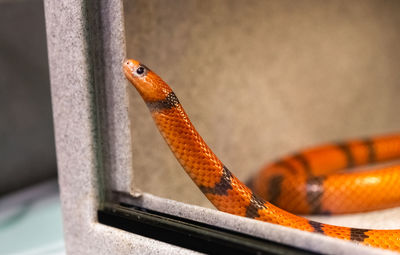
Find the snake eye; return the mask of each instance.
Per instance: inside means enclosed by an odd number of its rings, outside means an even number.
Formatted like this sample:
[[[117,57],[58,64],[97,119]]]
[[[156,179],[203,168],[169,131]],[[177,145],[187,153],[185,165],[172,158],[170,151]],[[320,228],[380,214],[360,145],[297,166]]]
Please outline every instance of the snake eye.
[[[146,69],[142,66],[141,66],[137,68],[136,73],[140,76],[144,75],[146,71]]]

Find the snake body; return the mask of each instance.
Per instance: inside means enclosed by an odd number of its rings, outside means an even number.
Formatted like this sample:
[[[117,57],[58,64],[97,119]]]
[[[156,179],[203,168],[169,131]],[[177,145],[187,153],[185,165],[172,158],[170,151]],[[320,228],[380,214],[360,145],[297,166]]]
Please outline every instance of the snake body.
[[[233,175],[211,150],[196,130],[173,91],[157,74],[135,60],[126,60],[123,66],[124,72],[127,78],[135,87],[149,108],[156,125],[175,156],[189,176],[214,206],[221,211],[258,220],[337,238],[353,241],[376,247],[400,251],[400,230],[379,230],[363,229],[335,226],[312,221],[285,211],[260,197]],[[284,186],[284,180],[289,174],[279,169],[287,168],[295,174],[309,178],[313,176],[323,176],[328,172],[344,167],[350,163],[344,159],[339,163],[332,157],[327,171],[322,167],[326,162],[317,160],[319,151],[325,154],[333,153],[337,150],[327,146],[312,149],[305,153],[289,157],[268,167],[277,169],[273,178],[264,173],[265,180],[280,179],[280,189]],[[385,154],[381,155],[378,149],[380,146],[385,147],[385,141],[391,140],[391,137],[383,137],[381,141],[374,142],[354,141],[344,148],[348,152],[356,152],[351,164],[358,165],[371,161],[372,155],[374,160],[381,157],[383,161],[392,158],[396,148]],[[392,147],[399,146],[400,137],[393,137],[396,141]],[[284,200],[283,195],[279,194],[274,200]],[[306,213],[313,209],[309,206],[303,206]],[[397,171],[396,167],[389,168],[385,171]],[[254,186],[260,185],[255,181]],[[368,150],[371,146],[375,150]],[[322,171],[322,175],[317,174]]]
[[[353,140],[345,142],[328,144],[304,150],[300,152],[286,157],[264,167],[261,171],[249,184],[255,192],[266,200],[281,208],[296,214],[332,214],[362,212],[400,206],[400,184],[399,166],[393,167],[387,167],[366,171],[353,171],[354,168],[370,164],[391,161],[400,157],[400,135],[394,134],[392,135],[378,136],[373,138]]]

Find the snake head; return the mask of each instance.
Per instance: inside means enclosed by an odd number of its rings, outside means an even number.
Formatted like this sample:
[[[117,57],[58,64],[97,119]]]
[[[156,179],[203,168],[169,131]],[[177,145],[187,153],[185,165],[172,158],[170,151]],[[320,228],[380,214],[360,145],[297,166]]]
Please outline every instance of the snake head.
[[[146,102],[151,102],[155,101],[162,100],[172,91],[170,87],[156,74],[144,65],[133,59],[124,60],[123,69],[126,77],[137,90]]]

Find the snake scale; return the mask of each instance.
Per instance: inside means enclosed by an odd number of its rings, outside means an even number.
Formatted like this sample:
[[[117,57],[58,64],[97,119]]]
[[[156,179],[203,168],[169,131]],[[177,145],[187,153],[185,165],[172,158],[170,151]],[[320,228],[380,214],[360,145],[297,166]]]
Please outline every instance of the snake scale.
[[[361,139],[338,144],[329,144],[309,149],[282,159],[265,167],[261,174],[251,182],[257,194],[233,175],[210,149],[192,124],[175,94],[169,86],[156,74],[145,66],[134,60],[126,60],[123,65],[123,70],[127,78],[135,87],[147,105],[156,125],[175,156],[189,176],[214,206],[221,211],[258,220],[337,238],[353,241],[375,247],[400,251],[400,230],[384,230],[362,229],[337,226],[315,222],[288,212],[278,207],[282,207],[298,213],[336,213],[351,212],[355,210],[356,204],[347,211],[340,206],[345,203],[329,194],[329,187],[337,187],[348,194],[355,192],[365,184],[367,189],[373,186],[381,187],[380,181],[384,181],[395,190],[399,181],[398,166],[387,167],[379,171],[342,173],[337,171],[344,168],[358,166],[374,162],[383,162],[400,156],[400,135],[395,135],[378,137],[373,139]],[[363,210],[379,209],[383,206],[376,206],[378,200],[385,200],[386,205],[396,205],[396,201],[400,201],[399,197],[400,191],[393,195],[370,195],[371,201]],[[292,201],[291,205],[285,207],[285,201]],[[283,190],[294,191],[286,194]],[[345,181],[353,179],[353,184]],[[393,174],[390,178],[383,176]],[[304,183],[303,187],[298,183]]]

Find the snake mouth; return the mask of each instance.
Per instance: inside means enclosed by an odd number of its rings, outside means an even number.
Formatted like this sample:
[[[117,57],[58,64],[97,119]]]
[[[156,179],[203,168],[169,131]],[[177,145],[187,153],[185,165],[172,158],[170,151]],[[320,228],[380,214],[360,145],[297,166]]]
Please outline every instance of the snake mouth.
[[[133,80],[133,73],[135,69],[135,67],[139,66],[138,62],[133,60],[124,60],[123,65],[123,70],[126,77],[128,77],[129,80]]]

